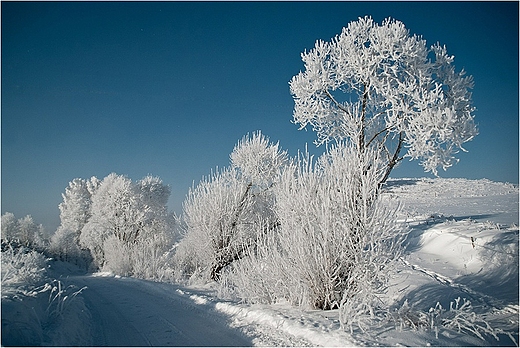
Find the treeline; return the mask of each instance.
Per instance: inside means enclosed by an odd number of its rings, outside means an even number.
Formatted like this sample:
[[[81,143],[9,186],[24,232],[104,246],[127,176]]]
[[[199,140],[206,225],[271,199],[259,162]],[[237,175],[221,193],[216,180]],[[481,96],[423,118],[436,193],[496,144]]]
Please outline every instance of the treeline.
[[[72,262],[92,270],[105,269],[118,274],[149,278],[161,277],[157,261],[172,246],[175,217],[168,213],[167,206],[170,190],[159,178],[148,176],[135,183],[127,177],[113,173],[101,180],[94,177],[90,179],[75,179],[71,181],[62,196],[64,201],[59,205],[61,223],[55,233],[46,240],[43,238],[42,227],[34,225],[30,216],[19,220],[15,219],[13,214],[5,213],[2,217],[2,241],[18,243],[43,249],[49,254],[59,259]]]

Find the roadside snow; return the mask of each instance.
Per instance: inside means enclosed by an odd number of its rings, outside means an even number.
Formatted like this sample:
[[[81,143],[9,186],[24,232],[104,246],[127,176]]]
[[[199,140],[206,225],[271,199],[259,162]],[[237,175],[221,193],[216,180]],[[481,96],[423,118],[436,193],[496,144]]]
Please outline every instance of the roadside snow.
[[[40,254],[39,258],[44,262],[39,269],[39,276],[20,284],[19,277],[7,277],[5,271],[5,263],[9,260],[9,255],[2,252],[2,299],[1,303],[2,345],[6,346],[91,345],[90,317],[81,295],[83,290],[74,285],[65,285],[66,278],[70,274],[82,273],[75,266],[65,263],[46,259]],[[26,261],[26,256],[21,260]],[[66,274],[62,279],[61,274]]]

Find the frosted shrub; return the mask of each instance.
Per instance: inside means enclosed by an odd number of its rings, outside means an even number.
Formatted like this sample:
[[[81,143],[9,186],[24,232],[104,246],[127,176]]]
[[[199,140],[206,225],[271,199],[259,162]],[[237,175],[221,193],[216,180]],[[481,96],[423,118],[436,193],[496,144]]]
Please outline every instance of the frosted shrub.
[[[44,278],[46,269],[46,259],[44,255],[36,251],[23,247],[14,248],[13,246],[8,245],[3,248],[1,255],[1,280],[2,288],[8,287],[12,285],[17,285],[34,284]]]
[[[248,256],[235,265],[235,273],[228,276],[236,283],[238,295],[251,302],[272,302],[284,299],[296,304],[322,309],[341,308],[340,312],[345,313],[360,306],[355,302],[361,301],[362,307],[369,311],[377,294],[384,290],[389,271],[401,252],[401,245],[398,237],[400,230],[394,218],[397,207],[390,209],[380,201],[378,194],[379,183],[385,171],[375,152],[368,150],[362,155],[355,151],[350,144],[341,144],[333,147],[315,162],[308,156],[300,156],[296,162],[286,167],[276,188],[276,211],[279,221],[278,229],[268,229],[259,234],[254,247],[248,248]],[[350,319],[342,315],[345,322]]]
[[[295,181],[287,180],[280,187],[277,203],[281,224],[280,244],[306,286],[308,299],[304,301],[316,308],[328,309],[341,306],[347,307],[351,298],[359,297],[366,301],[372,300],[371,296],[380,291],[386,282],[387,268],[400,253],[399,244],[395,240],[398,229],[395,219],[395,209],[389,209],[379,201],[378,193],[379,183],[384,175],[385,169],[376,153],[368,149],[361,154],[349,144],[340,145],[334,147],[319,158],[316,168],[311,169],[309,165],[297,177]]]
[[[301,280],[289,273],[293,270],[287,263],[291,261],[282,255],[282,251],[279,246],[279,228],[275,229],[265,229],[259,226],[260,230],[256,235],[257,237],[253,243],[246,249],[245,256],[224,273],[220,293],[232,297],[238,297],[247,302],[252,303],[260,303],[269,304],[287,300],[293,297],[292,294],[304,292]],[[299,304],[297,300],[292,303]]]
[[[199,254],[194,246],[197,244],[196,233],[191,233],[185,235],[181,242],[177,246],[173,257],[174,271],[174,279],[179,282],[195,279],[203,279],[203,267],[208,265],[209,262],[200,261]]]
[[[168,248],[171,244],[171,239],[166,235],[155,235],[131,246],[130,251],[130,255],[132,262],[132,268],[133,276],[145,279],[153,279],[160,280],[168,276],[169,260],[168,256],[169,252]]]
[[[143,279],[155,279],[159,280],[165,277],[163,269],[168,267],[168,260],[164,257],[167,252],[166,247],[169,244],[159,236],[151,237],[147,239],[130,244],[121,241],[114,236],[110,236],[104,243],[105,263],[102,269],[122,276],[132,276]]]
[[[184,205],[184,218],[187,226],[186,237],[182,240],[178,253],[179,264],[190,263],[195,264],[186,264],[187,268],[192,270],[201,269],[208,273],[207,277],[216,280],[218,274],[224,266],[241,257],[244,241],[247,240],[248,229],[245,223],[249,220],[247,215],[252,204],[252,200],[247,185],[237,180],[235,171],[231,169],[214,174],[208,179],[201,181],[198,186],[190,191]],[[179,259],[183,257],[189,257],[189,259]]]
[[[114,236],[109,236],[105,241],[103,247],[105,258],[105,262],[103,266],[103,270],[112,272],[119,275],[123,276],[127,276],[131,275],[133,269],[132,264],[130,252],[130,246],[125,243]]]

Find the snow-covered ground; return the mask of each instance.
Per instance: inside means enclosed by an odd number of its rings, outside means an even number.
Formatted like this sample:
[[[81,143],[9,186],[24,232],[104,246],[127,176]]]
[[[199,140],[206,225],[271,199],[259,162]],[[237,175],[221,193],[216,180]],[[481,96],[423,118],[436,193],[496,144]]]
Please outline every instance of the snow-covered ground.
[[[48,279],[58,279],[53,282],[44,282],[31,291],[18,284],[2,285],[2,345],[66,345],[173,346],[350,346],[395,345],[420,346],[517,345],[519,313],[518,186],[484,180],[444,179],[401,179],[389,181],[385,195],[397,195],[404,206],[400,217],[409,227],[406,252],[383,301],[392,301],[396,303],[386,317],[392,317],[394,321],[382,320],[365,331],[356,328],[351,332],[341,327],[338,310],[326,311],[299,309],[284,303],[269,305],[248,305],[218,297],[218,288],[211,284],[199,288],[152,282],[100,273],[93,275],[84,274],[62,262],[49,261]]]

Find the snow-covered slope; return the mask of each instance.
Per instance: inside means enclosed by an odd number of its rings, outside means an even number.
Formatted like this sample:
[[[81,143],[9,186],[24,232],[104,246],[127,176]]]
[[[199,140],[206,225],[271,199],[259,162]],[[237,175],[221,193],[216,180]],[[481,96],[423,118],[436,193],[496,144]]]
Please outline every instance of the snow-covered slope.
[[[351,332],[341,327],[338,310],[323,311],[295,308],[286,303],[270,305],[245,305],[231,299],[218,298],[218,286],[212,284],[197,288],[125,278],[105,274],[89,275],[78,274],[56,262],[51,263],[50,275],[60,279],[64,287],[71,285],[70,295],[84,288],[77,296],[77,304],[60,313],[67,318],[68,328],[56,337],[57,328],[45,327],[40,331],[40,344],[81,345],[199,345],[319,346],[405,345],[409,346],[496,345],[515,345],[518,340],[518,270],[518,186],[484,180],[444,179],[401,179],[389,181],[384,194],[399,197],[403,208],[400,218],[409,228],[406,251],[386,295],[380,299],[394,304],[390,312],[379,313],[381,320],[365,331],[355,329]],[[22,335],[29,326],[19,324],[31,316],[30,308],[45,308],[50,294],[41,297],[27,295],[22,301],[29,301],[25,307],[13,305],[13,297],[2,290],[2,328],[11,328],[11,335]],[[21,342],[5,336],[2,331],[2,342]],[[34,301],[43,301],[42,305],[36,307]],[[20,308],[26,308],[21,316]]]

